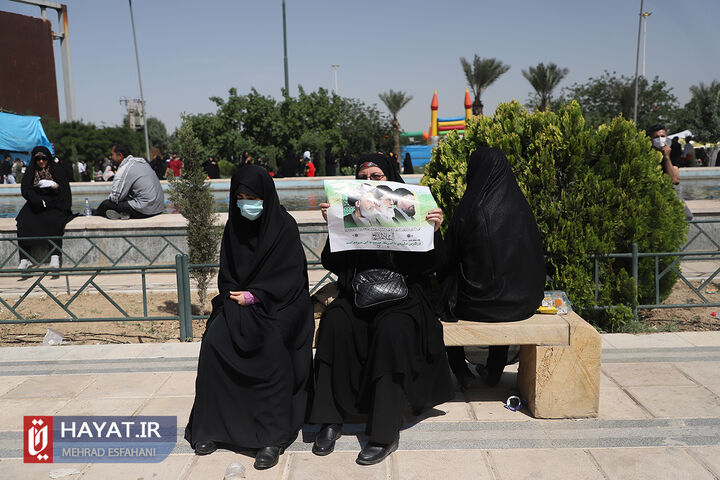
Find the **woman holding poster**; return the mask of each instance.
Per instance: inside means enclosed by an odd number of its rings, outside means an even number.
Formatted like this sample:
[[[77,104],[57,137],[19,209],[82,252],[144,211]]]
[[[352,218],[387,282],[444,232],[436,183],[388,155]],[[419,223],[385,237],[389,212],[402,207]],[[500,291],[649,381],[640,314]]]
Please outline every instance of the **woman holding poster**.
[[[365,422],[368,441],[355,461],[362,465],[372,465],[380,462],[398,448],[399,433],[406,404],[416,416],[424,410],[451,399],[453,395],[451,378],[443,343],[442,327],[425,295],[429,280],[441,261],[442,240],[438,231],[442,221],[442,211],[436,208],[429,211],[425,219],[433,225],[435,233],[435,249],[425,252],[356,249],[332,252],[328,241],[321,255],[323,266],[338,276],[339,296],[328,306],[321,320],[316,343],[315,368],[316,388],[309,421],[322,425],[311,450],[317,455],[326,455],[332,452],[336,441],[341,435],[343,422]],[[351,284],[357,273],[368,269],[387,269],[405,275],[408,293],[404,300],[378,309],[367,311],[357,306]],[[362,157],[356,171],[356,178],[370,182],[404,182],[386,156],[374,154]],[[325,220],[330,203],[321,204]]]
[[[296,223],[280,204],[273,181],[264,168],[247,164],[232,177],[229,213],[221,244],[218,280],[219,295],[212,300],[213,309],[203,336],[199,355],[195,400],[184,436],[199,455],[209,454],[219,447],[234,450],[256,450],[255,469],[265,469],[274,466],[286,447],[294,441],[304,420],[312,377],[312,341],[314,329],[305,258]]]

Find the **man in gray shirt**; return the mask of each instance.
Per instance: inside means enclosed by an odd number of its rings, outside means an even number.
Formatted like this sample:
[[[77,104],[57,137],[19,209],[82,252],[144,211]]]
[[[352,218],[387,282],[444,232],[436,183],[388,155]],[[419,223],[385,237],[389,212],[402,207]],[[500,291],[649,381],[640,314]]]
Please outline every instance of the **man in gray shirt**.
[[[147,218],[162,213],[164,209],[164,194],[157,176],[145,159],[131,156],[129,148],[121,144],[114,144],[110,157],[117,169],[109,197],[100,204],[94,214],[112,219]]]

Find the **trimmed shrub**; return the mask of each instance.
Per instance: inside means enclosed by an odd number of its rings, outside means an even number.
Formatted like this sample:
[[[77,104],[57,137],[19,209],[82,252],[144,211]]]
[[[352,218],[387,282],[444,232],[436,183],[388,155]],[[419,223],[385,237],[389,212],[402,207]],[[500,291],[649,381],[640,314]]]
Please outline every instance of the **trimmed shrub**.
[[[206,181],[206,174],[202,164],[206,157],[190,123],[184,118],[181,126],[177,132],[180,149],[180,154],[184,162],[180,177],[169,176],[169,198],[187,220],[188,255],[191,264],[211,264],[217,261],[218,245],[222,230],[216,223],[216,215],[214,209],[214,201],[209,185]],[[204,305],[206,298],[208,286],[213,273],[211,268],[198,267],[190,269],[190,275],[197,283],[200,304],[201,310]]]
[[[600,280],[598,300],[594,298],[594,263],[591,254],[630,253],[632,242],[637,243],[640,252],[675,252],[685,240],[687,229],[682,203],[676,198],[670,179],[660,168],[661,154],[652,149],[649,138],[630,122],[619,117],[595,130],[586,123],[576,101],[556,112],[528,112],[516,101],[499,105],[494,116],[477,118],[469,124],[462,139],[454,131],[434,150],[432,159],[426,166],[422,183],[429,186],[446,215],[445,228],[464,192],[468,156],[479,144],[501,149],[508,158],[516,178],[536,217],[547,258],[548,288],[565,290],[576,309],[602,329],[612,331],[624,330],[633,321],[632,310],[636,299],[630,259],[604,259],[600,261]],[[654,261],[649,258],[639,261],[638,297],[641,303],[655,302]],[[660,283],[661,301],[669,294],[676,277],[669,273]],[[667,267],[675,258],[660,258],[660,271]],[[605,311],[592,308],[599,305],[625,306]]]

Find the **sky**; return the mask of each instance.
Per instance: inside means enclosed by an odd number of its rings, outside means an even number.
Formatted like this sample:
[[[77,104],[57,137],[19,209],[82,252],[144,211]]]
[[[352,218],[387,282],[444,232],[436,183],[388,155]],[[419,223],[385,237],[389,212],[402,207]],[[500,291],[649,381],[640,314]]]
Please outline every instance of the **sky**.
[[[482,94],[486,114],[491,114],[500,102],[529,99],[532,88],[521,72],[541,62],[553,62],[570,71],[558,89],[602,75],[604,70],[633,77],[635,68],[640,0],[503,0],[386,1],[286,0],[290,94],[297,95],[299,84],[307,91],[335,88],[332,64],[338,64],[338,94],[372,104],[386,112],[377,95],[390,89],[403,91],[413,97],[397,117],[405,131],[428,130],[433,90],[438,92],[440,117],[462,116],[466,80],[458,58],[495,58],[512,67]],[[180,124],[181,115],[216,112],[211,96],[225,97],[232,86],[244,95],[253,87],[261,93],[280,99],[284,76],[281,0],[175,0],[134,0],[133,5],[147,115],[161,119],[170,133]],[[77,118],[98,125],[120,125],[125,111],[120,97],[140,97],[128,0],[67,0]],[[652,13],[647,22],[646,75],[666,81],[682,107],[690,98],[689,86],[720,80],[720,0],[644,0],[644,11]],[[0,10],[40,17],[40,9],[9,0],[0,0]],[[59,41],[54,43],[61,119],[65,116]],[[48,9],[48,16],[57,30],[57,15]]]

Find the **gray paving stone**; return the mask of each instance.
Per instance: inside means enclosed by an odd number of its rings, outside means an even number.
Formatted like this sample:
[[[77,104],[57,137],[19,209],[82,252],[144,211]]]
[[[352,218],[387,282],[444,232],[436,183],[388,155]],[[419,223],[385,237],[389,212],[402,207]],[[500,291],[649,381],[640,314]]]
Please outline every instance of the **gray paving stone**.
[[[499,480],[533,479],[544,480],[554,479],[563,480],[569,479],[578,480],[603,480],[604,478],[591,457],[581,449],[540,449],[538,450],[493,450],[489,452],[493,467],[499,475]]]
[[[188,372],[175,372],[171,373],[168,379],[154,394],[156,397],[165,396],[174,396],[195,395],[195,389],[196,371],[190,371]]]
[[[187,468],[191,460],[191,455],[172,455],[159,463],[98,463],[92,464],[83,472],[82,479],[124,480],[131,479],[176,480],[180,479],[182,474]]]
[[[343,480],[386,480],[391,474],[394,454],[380,464],[369,466],[360,466],[355,463],[357,452],[336,452],[324,457],[319,457],[307,452],[293,453],[289,455],[287,480],[318,480],[322,479]]]
[[[60,480],[78,480],[82,478],[82,472],[88,468],[90,464],[25,464],[22,459],[6,459],[0,458],[0,470],[3,479],[28,479],[28,480],[56,478]],[[92,477],[83,477],[87,479]]]
[[[394,455],[394,460],[392,476],[393,480],[435,480],[443,478],[450,478],[466,480],[477,480],[494,479],[486,464],[484,451],[478,450],[432,451],[422,450],[424,451],[397,451]]]
[[[655,480],[662,479],[685,480],[710,480],[715,478],[706,469],[689,454],[681,448],[611,448],[607,449],[593,449],[589,452],[596,460],[605,474],[612,480]]]
[[[599,418],[604,419],[636,419],[649,418],[652,416],[642,408],[629,396],[622,390],[614,385],[605,387],[601,385],[600,392],[600,405]]]
[[[20,384],[3,395],[2,399],[37,398],[41,398],[45,399],[50,398],[66,399],[73,398],[95,381],[97,377],[94,375],[63,375],[61,376],[50,376],[30,377]]]
[[[690,347],[694,345],[691,342],[675,333],[638,334],[626,334],[606,334],[602,336],[612,345],[617,348],[637,348],[674,347]]]
[[[23,416],[28,415],[53,415],[69,401],[65,399],[32,399],[32,402],[25,399],[6,399],[4,398],[0,400],[0,432],[22,431],[23,427]]]
[[[192,357],[197,358],[199,353],[200,346],[200,342],[187,342],[183,343],[177,342],[169,342],[167,343],[159,343],[149,344],[149,348],[144,350],[138,354],[136,358],[158,358],[181,357]]]
[[[688,448],[687,451],[698,460],[716,476],[720,478],[720,446],[706,446],[702,447],[698,447]]]
[[[172,415],[177,416],[178,426],[184,427],[187,423],[194,399],[194,396],[177,396],[173,397],[159,397],[150,399],[134,414],[139,415]]]
[[[616,382],[622,387],[641,386],[692,386],[696,384],[689,379],[669,363],[612,363],[602,365],[602,371]]]
[[[677,335],[684,340],[696,346],[720,346],[720,331],[703,331],[701,332],[677,332]]]
[[[155,373],[151,372],[147,373],[112,373],[98,376],[94,382],[76,396],[79,398],[98,398],[151,397],[170,376],[170,373]]]
[[[69,401],[54,414],[58,415],[71,416],[99,415],[110,416],[126,416],[133,415],[146,400],[145,398],[77,398]]]
[[[657,418],[713,418],[720,417],[720,399],[703,387],[695,386],[674,386],[670,387],[630,387],[626,390]]]
[[[0,397],[23,382],[31,377],[20,375],[14,376],[4,376],[0,377]]]
[[[685,362],[683,363],[676,363],[675,366],[698,383],[703,385],[720,384],[720,362]]]
[[[60,358],[69,351],[65,350],[73,347],[69,345],[59,345],[57,346],[38,346],[16,347],[0,347],[0,361],[26,361],[49,360],[56,360]]]
[[[252,457],[225,451],[219,451],[209,455],[203,456],[189,455],[193,458],[187,476],[182,480],[222,480],[227,467],[234,462],[239,463],[245,467],[245,478],[248,480],[280,480],[283,476],[290,453],[281,456],[277,465],[271,469],[259,471],[253,468],[254,459]]]
[[[82,345],[62,346],[68,350],[60,359],[63,360],[91,360],[96,359],[119,358],[125,359],[137,357],[140,353],[149,348],[149,344],[102,344],[98,345]]]

